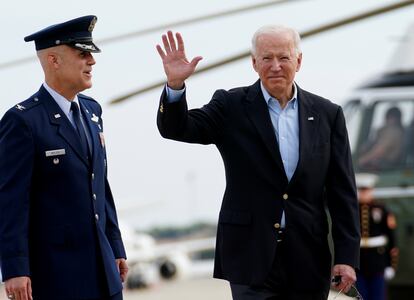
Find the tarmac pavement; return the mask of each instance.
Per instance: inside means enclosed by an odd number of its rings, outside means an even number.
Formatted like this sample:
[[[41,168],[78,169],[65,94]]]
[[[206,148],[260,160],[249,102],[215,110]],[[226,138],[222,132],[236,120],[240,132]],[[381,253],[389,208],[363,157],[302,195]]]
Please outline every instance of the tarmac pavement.
[[[231,294],[229,285],[226,281],[209,278],[198,278],[196,279],[177,280],[167,281],[162,281],[146,289],[132,290],[128,290],[124,292],[124,300],[195,300],[193,299],[201,300],[231,300]],[[4,290],[4,286],[3,283],[0,287],[0,300],[7,300]],[[340,295],[334,300],[342,300],[351,299]],[[332,292],[328,300],[333,300],[337,292]]]
[[[231,300],[231,294],[229,285],[227,281],[220,280],[209,278],[198,278],[196,279],[163,281],[156,285],[147,289],[131,291],[125,291],[124,296],[124,300],[195,300],[193,299],[202,300]],[[330,292],[329,300],[344,300],[351,299],[340,294],[335,298],[337,292]]]

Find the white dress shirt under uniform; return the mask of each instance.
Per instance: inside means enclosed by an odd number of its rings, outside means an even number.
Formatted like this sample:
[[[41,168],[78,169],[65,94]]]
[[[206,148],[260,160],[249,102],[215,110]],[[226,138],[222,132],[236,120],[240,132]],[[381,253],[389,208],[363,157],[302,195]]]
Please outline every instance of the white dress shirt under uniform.
[[[55,101],[59,106],[71,123],[74,128],[76,129],[76,125],[73,118],[73,114],[71,110],[71,102],[73,101],[76,102],[80,110],[81,122],[83,126],[86,136],[89,148],[91,150],[92,140],[89,130],[87,130],[87,127],[85,123],[84,118],[80,104],[77,95],[75,97],[72,101],[65,98],[49,86],[44,81],[43,85],[44,87],[49,93]]]

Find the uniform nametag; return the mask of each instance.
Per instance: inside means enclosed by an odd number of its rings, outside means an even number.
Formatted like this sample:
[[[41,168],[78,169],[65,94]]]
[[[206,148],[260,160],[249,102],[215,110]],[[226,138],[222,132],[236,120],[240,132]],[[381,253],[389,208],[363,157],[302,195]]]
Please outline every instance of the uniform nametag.
[[[55,156],[64,155],[66,154],[65,149],[57,149],[55,150],[50,150],[45,152],[46,156],[46,157]]]

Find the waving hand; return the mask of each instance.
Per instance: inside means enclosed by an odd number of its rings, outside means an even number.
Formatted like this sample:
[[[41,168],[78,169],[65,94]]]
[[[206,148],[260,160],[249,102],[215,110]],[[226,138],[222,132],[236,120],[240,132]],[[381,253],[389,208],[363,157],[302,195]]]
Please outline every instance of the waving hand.
[[[162,35],[162,38],[164,49],[159,45],[156,46],[158,52],[163,62],[164,70],[167,76],[167,83],[170,88],[175,89],[179,89],[183,88],[185,80],[193,74],[197,65],[202,58],[201,56],[196,56],[189,62],[185,55],[184,44],[181,34],[177,32],[175,35],[176,41],[171,31],[167,31],[167,35]]]

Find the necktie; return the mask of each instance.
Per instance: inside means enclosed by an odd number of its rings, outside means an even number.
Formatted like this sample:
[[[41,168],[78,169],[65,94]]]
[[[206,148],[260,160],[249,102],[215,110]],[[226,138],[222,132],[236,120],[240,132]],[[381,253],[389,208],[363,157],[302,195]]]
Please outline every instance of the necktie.
[[[85,156],[88,160],[88,153],[89,153],[87,140],[84,127],[83,126],[81,121],[81,117],[79,108],[77,103],[73,101],[71,103],[71,110],[73,114],[73,117],[76,127],[80,140],[81,146],[82,146],[82,150],[85,155]]]

